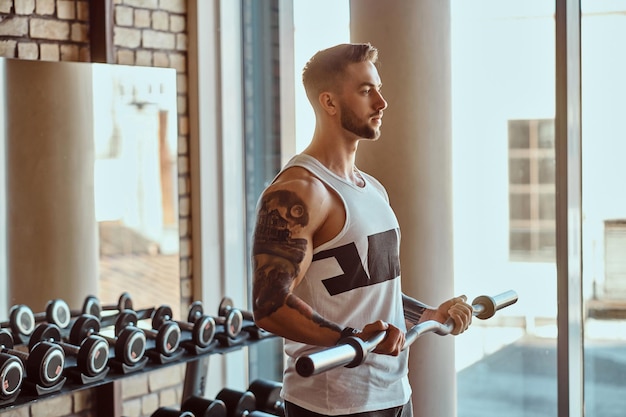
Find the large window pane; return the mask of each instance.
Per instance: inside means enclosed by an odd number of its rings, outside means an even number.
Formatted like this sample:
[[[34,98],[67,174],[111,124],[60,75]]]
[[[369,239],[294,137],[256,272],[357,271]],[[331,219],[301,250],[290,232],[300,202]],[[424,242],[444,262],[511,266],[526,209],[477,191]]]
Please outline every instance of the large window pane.
[[[554,199],[555,36],[554,1],[452,0],[452,93],[455,254],[455,290],[471,297],[483,294],[493,295],[511,289],[519,294],[519,303],[497,313],[495,317],[485,321],[475,320],[471,330],[456,338],[456,358],[458,377],[458,416],[557,416],[556,328],[556,285]]]
[[[626,57],[620,50],[618,40],[626,38],[626,0],[605,1],[587,0],[582,2],[581,45],[582,76],[583,234],[583,275],[585,312],[585,403],[587,416],[602,417],[623,416],[626,409],[626,397],[623,390],[626,385],[626,248],[626,195],[623,191],[623,181],[626,176],[626,165],[624,161],[626,127],[622,121],[626,108],[624,100],[626,96]]]

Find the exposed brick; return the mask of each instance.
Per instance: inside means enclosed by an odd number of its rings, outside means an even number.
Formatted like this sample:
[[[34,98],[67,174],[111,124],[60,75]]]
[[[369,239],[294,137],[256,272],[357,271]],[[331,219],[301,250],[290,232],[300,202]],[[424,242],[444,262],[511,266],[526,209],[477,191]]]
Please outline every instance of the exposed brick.
[[[41,60],[50,61],[60,61],[60,50],[58,44],[50,44],[40,44],[40,52]]]
[[[176,50],[181,51],[186,51],[188,48],[188,39],[186,34],[179,33],[181,34],[176,34]]]
[[[174,388],[169,388],[163,390],[159,392],[159,407],[173,407],[180,403],[177,393],[177,390]]]
[[[179,135],[178,146],[178,154],[180,155],[184,155],[188,154],[189,145],[186,139],[186,135]],[[178,113],[181,114],[180,110]]]
[[[186,94],[188,90],[188,83],[186,74],[178,73],[176,79],[177,77],[177,93],[180,94]],[[187,134],[188,132],[186,129],[183,133],[183,131],[179,129],[179,132],[183,134]]]
[[[76,18],[76,4],[74,0],[57,0],[57,17],[61,19],[72,20]]]
[[[143,50],[137,50],[136,53],[135,64],[141,66],[152,66],[152,53],[151,51]]]
[[[178,73],[186,72],[187,68],[186,55],[178,53],[171,53],[169,56],[170,63],[170,67],[175,69]]]
[[[137,398],[132,400],[123,402],[123,415],[127,417],[142,417],[141,408],[141,399]]]
[[[30,20],[30,37],[35,38],[54,40],[69,40],[70,27],[68,22],[57,21],[34,18]]]
[[[184,32],[186,28],[186,20],[184,16],[176,15],[170,15],[170,31],[175,32]]]
[[[10,17],[0,21],[0,36],[9,36],[22,37],[28,34],[28,19],[24,17]]]
[[[79,61],[79,49],[78,45],[61,45],[60,48],[61,56],[61,60],[64,61],[71,61],[75,62]]]
[[[122,26],[133,26],[134,9],[126,6],[119,5],[115,7],[114,12],[115,24]]]
[[[72,23],[71,28],[71,40],[77,42],[85,42],[85,43],[89,41],[89,25],[82,23]]]
[[[35,7],[35,0],[14,0],[15,13],[19,15],[30,15],[34,13]]]
[[[79,58],[80,62],[90,62],[91,60],[90,48],[87,46],[82,46],[80,47]]]
[[[138,48],[141,44],[141,31],[136,29],[123,28],[119,27],[114,27],[114,45],[119,46],[130,48]]]
[[[29,407],[27,406],[23,406],[21,407],[12,409],[8,411],[5,411],[1,413],[2,417],[30,417]]]
[[[177,98],[177,110],[178,114],[183,114],[187,113],[187,104],[188,106],[187,98],[186,96],[178,95]]]
[[[170,65],[169,55],[167,53],[163,52],[155,52],[153,55],[153,65],[156,67],[168,68]]]
[[[81,21],[85,21],[85,22],[89,21],[89,1],[79,1],[76,3],[76,7],[77,19]]]
[[[181,297],[192,298],[193,294],[192,288],[193,288],[191,279],[185,279],[181,281]],[[183,271],[186,275],[180,275],[182,276],[190,277],[190,272],[188,266],[192,263],[188,260],[183,260],[180,262],[186,266],[181,269],[181,274]],[[184,311],[186,310],[181,310]]]
[[[151,13],[149,10],[141,9],[134,9],[134,26],[138,28],[149,28],[151,25]]]
[[[79,413],[83,411],[92,409],[94,406],[94,390],[80,390],[73,393],[74,401],[74,413]]]
[[[123,0],[121,3],[135,7],[143,8],[156,9],[158,8],[158,1],[156,0]]]
[[[190,199],[185,197],[179,199],[179,215],[182,216],[188,216],[190,213]],[[179,162],[178,166],[181,167],[185,166],[186,161],[186,157],[181,156],[178,160]],[[183,253],[183,250],[182,245],[180,249],[181,257]],[[186,254],[189,255],[189,253]]]
[[[36,0],[36,6],[35,8],[36,14],[41,15],[50,15],[54,14],[55,10],[55,1],[53,0]]]
[[[0,0],[0,13],[9,13],[11,12],[11,8],[13,4],[13,1],[11,0]]]
[[[155,370],[149,373],[148,378],[148,383],[150,392],[155,392],[160,390],[166,388],[172,387],[178,385],[182,382],[181,370],[180,370],[179,366],[171,366],[164,368]]]
[[[17,42],[13,40],[3,40],[1,41],[0,42],[0,56],[7,58],[14,58],[16,53],[16,50]]]
[[[153,413],[159,406],[159,399],[157,393],[151,393],[146,395],[141,398],[141,410],[143,415],[149,415]]]
[[[123,400],[139,397],[143,396],[149,392],[148,387],[148,380],[146,374],[121,379],[122,387],[122,392]]]
[[[185,13],[187,9],[185,0],[159,0],[159,9],[165,10],[176,13]]]
[[[174,49],[175,45],[175,35],[170,33],[157,32],[150,30],[146,30],[143,34],[143,45],[145,48],[160,49]]]
[[[134,52],[133,50],[123,49],[117,51],[117,63],[123,65],[135,65],[135,61]]]
[[[22,59],[26,59],[33,60],[37,59],[39,54],[39,49],[37,43],[27,42],[20,42],[18,45],[18,58]]]
[[[33,416],[42,417],[50,417],[65,416],[71,414],[72,410],[72,399],[70,395],[63,395],[32,403],[31,410]]]
[[[167,12],[161,11],[156,11],[152,13],[152,28],[156,30],[167,31],[169,30],[169,16]]]

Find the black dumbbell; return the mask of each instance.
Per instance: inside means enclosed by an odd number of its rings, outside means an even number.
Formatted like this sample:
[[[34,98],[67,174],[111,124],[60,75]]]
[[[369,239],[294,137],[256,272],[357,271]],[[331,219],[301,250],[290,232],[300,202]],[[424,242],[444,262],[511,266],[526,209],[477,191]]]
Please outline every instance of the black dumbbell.
[[[224,388],[216,395],[216,399],[221,401],[225,404],[227,412],[227,417],[275,417],[275,416],[265,412],[256,409],[256,396],[250,391],[240,391],[228,388]]]
[[[16,357],[16,356],[4,353],[0,353],[0,402],[14,398],[18,395],[24,378],[25,370],[22,361]]]
[[[10,311],[10,326],[13,332],[19,335],[27,336],[31,335],[34,330],[37,323],[46,322],[55,324],[61,328],[65,328],[69,326],[71,319],[71,313],[69,307],[66,302],[61,299],[56,299],[48,302],[46,306],[45,312],[37,313],[33,313],[32,309],[26,305],[22,304],[13,306]]]
[[[100,333],[100,322],[95,316],[89,315],[82,315],[76,319],[69,332],[69,341],[71,344],[78,345],[82,344],[84,340],[90,336],[95,335],[101,336],[107,341],[109,345],[114,347],[114,351],[116,360],[128,366],[134,366],[141,362],[145,355],[146,347],[146,338],[144,332],[137,328],[127,327],[116,333],[114,338]]]
[[[227,417],[227,409],[225,403],[221,400],[217,399],[213,400],[198,396],[192,396],[182,401],[181,410],[190,412],[196,417]]]
[[[192,336],[192,340],[195,345],[203,348],[209,346],[214,339],[215,331],[215,321],[212,317],[205,315],[198,315],[193,322],[185,322],[173,320],[173,314],[172,309],[168,306],[163,305],[156,309],[152,316],[152,329],[160,329],[165,322],[172,321],[179,325],[179,329],[191,332]]]
[[[151,417],[198,417],[191,413],[186,411],[181,411],[173,408],[167,407],[161,407],[151,414]]]
[[[223,325],[225,334],[231,338],[237,337],[241,332],[243,324],[243,317],[241,312],[237,309],[232,309],[226,314],[215,317],[213,317],[216,325]],[[204,315],[203,304],[199,301],[195,301],[190,306],[188,316],[188,322],[194,322]]]
[[[218,310],[218,314],[221,316],[226,316],[230,311],[237,310],[241,312],[243,319],[254,322],[253,313],[245,310],[239,309],[234,307],[234,304],[232,299],[228,297],[223,297],[219,305]]]
[[[9,331],[2,329],[0,331],[0,352],[13,355],[20,359],[25,366],[26,372],[26,379],[44,388],[51,388],[62,381],[65,362],[65,355],[62,349],[59,345],[47,342],[40,342],[33,346],[29,353],[13,349],[13,339]]]
[[[285,414],[284,403],[281,397],[282,383],[270,380],[262,379],[257,379],[249,384],[248,390],[254,394],[256,399],[256,409],[275,415],[283,417]]]
[[[29,347],[31,351],[37,342],[46,341],[57,344],[63,348],[66,356],[72,356],[76,358],[76,365],[78,370],[83,374],[89,377],[93,377],[99,375],[107,369],[109,353],[109,347],[108,343],[103,337],[93,334],[85,338],[81,343],[77,344],[66,343],[62,340],[61,331],[56,325],[49,323],[41,323],[36,328],[31,336],[29,343]]]
[[[167,357],[174,355],[178,350],[180,343],[181,334],[180,327],[175,322],[169,321],[163,323],[158,330],[150,329],[146,329],[138,327],[138,317],[135,311],[131,310],[124,310],[119,314],[115,324],[115,330],[117,334],[123,329],[128,327],[141,329],[145,333],[145,337],[156,341],[156,351],[161,354]]]
[[[103,311],[115,311],[120,312],[126,309],[132,310],[133,306],[132,299],[129,293],[123,292],[120,296],[116,305],[102,305],[97,297],[91,295],[86,297],[83,303],[81,314],[89,314],[101,319]]]

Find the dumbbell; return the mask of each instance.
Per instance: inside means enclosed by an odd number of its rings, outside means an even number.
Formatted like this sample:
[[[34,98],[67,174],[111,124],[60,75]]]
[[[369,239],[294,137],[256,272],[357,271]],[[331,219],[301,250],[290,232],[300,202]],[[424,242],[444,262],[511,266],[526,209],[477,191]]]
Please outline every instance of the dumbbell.
[[[126,309],[132,310],[133,306],[132,299],[129,293],[123,292],[120,296],[116,305],[102,305],[97,297],[91,295],[86,297],[83,303],[82,310],[82,314],[89,314],[101,319],[103,311],[116,311],[120,312]]]
[[[17,396],[20,390],[24,378],[25,370],[22,361],[15,356],[5,353],[0,353],[0,402],[5,401]]]
[[[234,310],[237,310],[241,312],[243,319],[254,322],[253,312],[251,312],[240,309],[234,307],[234,304],[232,299],[228,297],[223,297],[218,307],[218,312],[219,316],[227,316],[228,313]]]
[[[255,395],[250,391],[240,391],[228,388],[223,388],[216,396],[216,400],[220,400],[225,404],[227,412],[227,417],[276,417],[268,413],[256,409],[256,403],[257,401]]]
[[[191,396],[183,401],[181,405],[181,410],[191,412],[196,417],[227,417],[227,409],[225,403],[221,400],[217,399],[213,400],[198,396]]]
[[[177,410],[173,408],[167,407],[161,407],[151,414],[151,417],[199,417],[190,412]]]
[[[172,310],[169,306],[163,305],[156,309],[152,316],[152,329],[159,329],[166,321],[172,321],[179,325],[179,329],[191,332],[192,336],[192,340],[195,345],[203,348],[209,346],[214,339],[215,331],[215,321],[212,317],[205,315],[200,315],[192,317],[193,321],[185,322],[173,320],[173,314]]]
[[[70,330],[69,335],[69,343],[76,345],[81,345],[85,339],[93,335],[97,335],[102,337],[107,341],[109,345],[114,347],[115,359],[128,366],[134,366],[141,362],[144,357],[146,349],[146,338],[144,332],[137,328],[132,327],[124,328],[115,334],[115,338],[100,333],[100,321],[94,316],[85,314],[77,318]]]
[[[280,395],[282,388],[282,383],[264,379],[257,379],[249,384],[248,390],[254,394],[256,399],[256,409],[275,415],[280,416],[285,416],[284,403]]]
[[[65,343],[62,339],[61,332],[57,325],[49,323],[41,323],[36,328],[31,336],[28,347],[32,350],[35,345],[40,342],[45,341],[57,344],[62,348],[66,356],[72,356],[76,358],[76,366],[81,373],[89,377],[93,377],[99,375],[107,369],[109,350],[108,342],[102,337],[94,334],[90,335],[78,344]]]
[[[215,324],[222,325],[227,336],[231,338],[236,338],[241,332],[243,324],[243,317],[241,311],[237,309],[233,309],[223,315],[213,317]],[[203,304],[199,301],[195,301],[190,306],[188,314],[188,322],[194,322],[204,315]]]
[[[135,311],[131,310],[124,310],[119,314],[115,324],[115,330],[117,334],[123,329],[128,327],[141,329],[145,333],[145,337],[156,341],[156,351],[167,357],[174,355],[177,351],[179,347],[181,335],[180,327],[175,322],[167,321],[160,326],[158,330],[150,329],[146,329],[138,327],[138,317]]]
[[[46,306],[45,312],[35,313],[27,305],[21,304],[13,306],[10,311],[10,326],[13,332],[19,335],[28,336],[32,334],[37,323],[46,322],[55,324],[61,328],[65,328],[69,326],[71,319],[71,315],[69,307],[65,301],[61,299],[55,299],[49,301]]]
[[[14,356],[20,359],[25,366],[26,372],[26,379],[44,388],[49,388],[61,382],[65,363],[65,354],[60,346],[49,342],[40,342],[33,346],[29,353],[13,349],[13,339],[10,333],[4,329],[0,329],[0,353],[6,353]]]

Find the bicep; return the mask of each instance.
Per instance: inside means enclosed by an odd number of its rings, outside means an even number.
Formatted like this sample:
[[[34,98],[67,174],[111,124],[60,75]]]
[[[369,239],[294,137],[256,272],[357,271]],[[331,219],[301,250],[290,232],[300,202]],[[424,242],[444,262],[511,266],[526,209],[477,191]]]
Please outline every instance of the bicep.
[[[254,303],[256,315],[261,317],[269,315],[283,305],[287,296],[302,278],[311,261],[312,253],[312,238],[315,228],[315,217],[312,213],[305,187],[303,192],[293,185],[289,187],[274,187],[267,190],[259,202],[253,240],[252,256],[254,273],[253,290]]]

